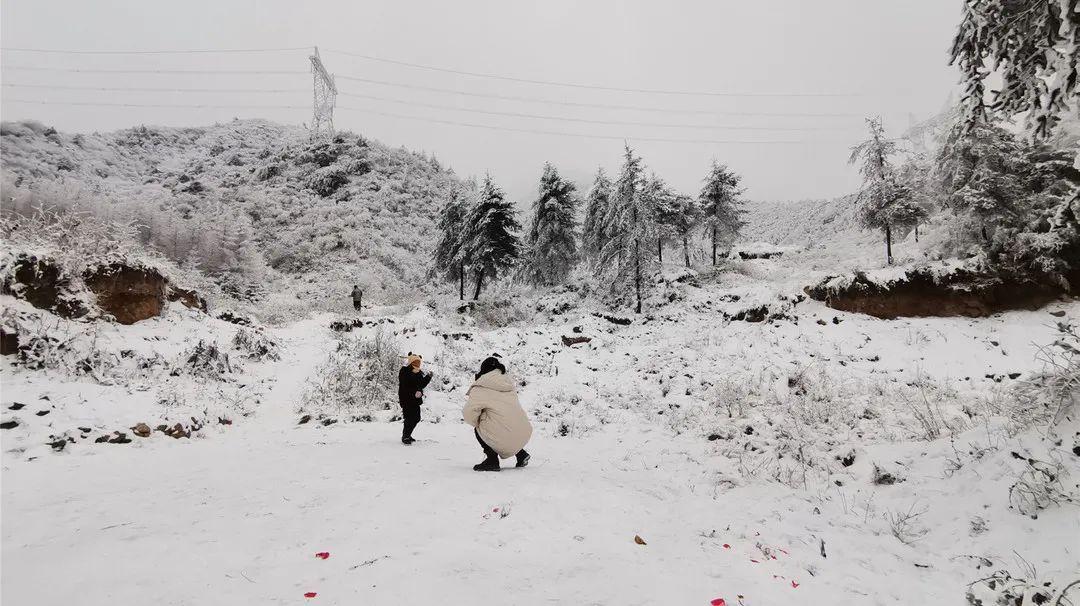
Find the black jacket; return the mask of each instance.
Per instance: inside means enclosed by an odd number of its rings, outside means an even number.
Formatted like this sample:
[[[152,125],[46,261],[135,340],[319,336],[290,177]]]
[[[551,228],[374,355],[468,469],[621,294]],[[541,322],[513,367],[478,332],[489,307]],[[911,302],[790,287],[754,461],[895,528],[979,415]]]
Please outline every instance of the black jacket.
[[[411,405],[418,406],[422,404],[422,397],[416,397],[416,392],[421,392],[430,383],[432,376],[430,373],[418,372],[414,372],[410,366],[403,366],[399,372],[399,402],[401,406]]]

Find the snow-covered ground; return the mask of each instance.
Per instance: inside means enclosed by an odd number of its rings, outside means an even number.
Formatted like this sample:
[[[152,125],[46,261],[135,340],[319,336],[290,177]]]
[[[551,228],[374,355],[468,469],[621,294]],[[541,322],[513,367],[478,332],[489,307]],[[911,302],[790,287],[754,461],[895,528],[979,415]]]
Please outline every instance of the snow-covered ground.
[[[200,339],[228,348],[239,326],[180,310],[130,327],[99,325],[94,348],[136,351],[125,359],[163,358],[162,367],[111,385],[64,369],[28,370],[4,361],[2,420],[20,424],[3,432],[3,602],[14,604],[422,604],[706,604],[721,597],[729,604],[962,604],[968,584],[1002,569],[1033,582],[1069,583],[1080,569],[1080,506],[1064,501],[1023,516],[1009,490],[1031,468],[1027,458],[1059,464],[1061,493],[1076,495],[1080,468],[1075,415],[1049,434],[1038,412],[1015,404],[1013,388],[1042,370],[1038,347],[1054,340],[1054,322],[1080,317],[1080,303],[1063,301],[1036,312],[1013,312],[984,319],[911,319],[887,321],[832,310],[798,297],[797,283],[809,280],[794,250],[777,259],[733,263],[734,271],[668,283],[657,296],[670,302],[625,327],[594,315],[589,307],[537,312],[529,300],[530,321],[493,329],[444,298],[388,318],[389,309],[370,312],[391,322],[334,334],[327,314],[264,330],[280,351],[280,360],[242,360],[225,381],[169,372]],[[421,351],[435,376],[414,446],[401,446],[392,408],[370,423],[346,422],[345,413],[304,401],[308,384],[341,340],[369,338],[381,329],[402,352]],[[480,359],[499,352],[522,383],[521,397],[536,426],[530,467],[480,475],[470,468],[483,457],[460,413],[464,389]],[[143,422],[152,427],[192,416],[210,420],[190,438],[173,439],[158,431],[127,444],[94,444],[94,437]],[[767,322],[724,320],[761,305],[770,309]],[[302,409],[339,422],[298,424]],[[65,432],[76,440],[58,451],[46,444]],[[592,339],[567,347],[563,336]]]

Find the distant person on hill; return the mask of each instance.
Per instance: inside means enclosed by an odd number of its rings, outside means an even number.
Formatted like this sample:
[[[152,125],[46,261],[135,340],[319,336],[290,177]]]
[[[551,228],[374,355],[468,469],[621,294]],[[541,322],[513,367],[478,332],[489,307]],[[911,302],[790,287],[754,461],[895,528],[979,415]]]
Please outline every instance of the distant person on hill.
[[[353,306],[356,311],[360,311],[362,307],[362,291],[357,284],[353,286],[352,292],[352,296]]]
[[[476,471],[500,471],[499,458],[516,457],[516,467],[525,467],[531,458],[524,448],[531,436],[532,428],[526,413],[520,404],[514,383],[506,373],[506,369],[496,357],[489,357],[483,361],[472,385],[467,392],[467,401],[463,410],[463,416],[466,423],[474,428],[474,433],[486,456],[485,460],[472,468]]]
[[[399,402],[401,406],[403,415],[403,424],[402,443],[408,445],[413,443],[412,432],[421,419],[421,412],[420,408],[423,400],[423,389],[428,385],[432,378],[432,374],[421,372],[422,357],[409,352],[406,365],[399,370]]]

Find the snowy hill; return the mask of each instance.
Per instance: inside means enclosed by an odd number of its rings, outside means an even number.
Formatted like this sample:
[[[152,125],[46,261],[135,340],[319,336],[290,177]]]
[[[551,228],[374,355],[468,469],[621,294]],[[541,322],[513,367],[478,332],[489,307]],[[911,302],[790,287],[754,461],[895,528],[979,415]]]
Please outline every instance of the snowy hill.
[[[246,120],[199,128],[140,127],[106,134],[66,134],[33,122],[3,123],[0,132],[5,188],[67,187],[90,211],[115,213],[116,218],[133,219],[152,232],[146,239],[179,264],[193,257],[204,264],[213,263],[222,243],[251,236],[263,260],[280,273],[303,278],[286,288],[304,290],[308,301],[327,297],[327,284],[338,290],[359,282],[372,292],[394,297],[426,271],[436,215],[455,176],[431,157],[382,145],[350,133],[340,133],[332,141],[312,143],[304,130],[261,120]],[[259,272],[249,271],[249,281],[260,282],[265,279]]]

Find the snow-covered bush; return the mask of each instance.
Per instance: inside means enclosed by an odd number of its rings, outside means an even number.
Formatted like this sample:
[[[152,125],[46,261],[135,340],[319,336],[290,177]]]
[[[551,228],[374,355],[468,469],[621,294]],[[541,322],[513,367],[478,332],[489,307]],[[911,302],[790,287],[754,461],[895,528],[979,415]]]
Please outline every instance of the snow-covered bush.
[[[396,338],[386,331],[380,330],[370,337],[357,337],[349,333],[341,333],[336,348],[318,368],[308,381],[299,411],[348,416],[353,420],[371,421],[377,412],[391,409],[397,384],[397,373],[401,361],[398,354],[399,344]]]
[[[1013,457],[1025,460],[1026,465],[1015,483],[1010,487],[1009,496],[1011,507],[1021,514],[1037,519],[1039,511],[1046,509],[1056,504],[1067,503],[1080,503],[1080,496],[1066,489],[1062,479],[1069,474],[1067,469],[1060,461],[1048,462],[1024,457],[1014,452]]]
[[[241,351],[244,356],[253,360],[264,360],[275,361],[281,359],[277,343],[268,338],[261,330],[241,327],[236,333],[232,342],[233,349]]]
[[[230,361],[228,353],[220,349],[216,343],[208,343],[201,340],[193,348],[182,356],[181,361],[172,371],[173,376],[186,375],[219,381],[229,381],[229,375],[236,370]]]

